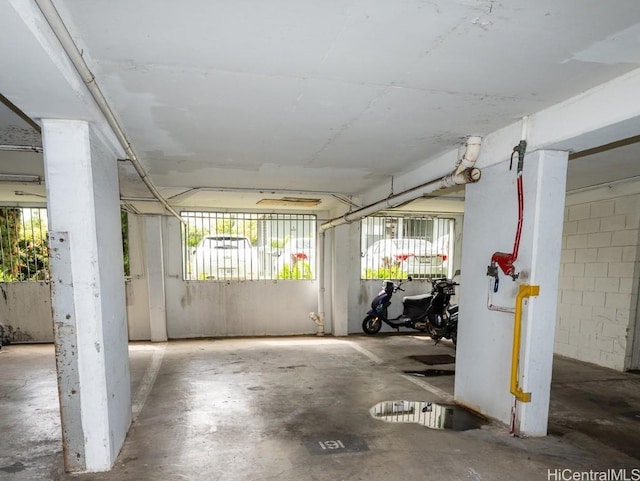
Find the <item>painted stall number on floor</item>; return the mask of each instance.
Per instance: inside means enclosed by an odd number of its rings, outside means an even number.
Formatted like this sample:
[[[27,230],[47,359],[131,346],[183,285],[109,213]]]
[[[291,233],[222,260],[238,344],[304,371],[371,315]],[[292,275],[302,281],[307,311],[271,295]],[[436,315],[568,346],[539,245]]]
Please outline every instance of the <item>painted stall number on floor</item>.
[[[319,441],[319,442],[320,447],[324,450],[328,450],[345,449],[345,445],[339,440],[330,440],[326,441]]]
[[[311,454],[318,455],[327,455],[368,451],[367,445],[361,438],[351,435],[339,433],[329,433],[322,437],[318,437],[307,439],[304,443]]]

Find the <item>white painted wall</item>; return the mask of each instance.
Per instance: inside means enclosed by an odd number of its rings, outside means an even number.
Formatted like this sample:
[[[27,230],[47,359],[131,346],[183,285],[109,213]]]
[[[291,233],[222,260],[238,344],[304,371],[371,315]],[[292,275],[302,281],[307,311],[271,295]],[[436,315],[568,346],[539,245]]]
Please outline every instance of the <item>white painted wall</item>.
[[[53,327],[49,284],[44,282],[19,282],[14,283],[0,283],[0,325],[14,334],[11,340],[13,342],[53,342]]]
[[[167,281],[168,292],[167,301],[167,331],[170,339],[206,337],[286,335],[312,334],[316,332],[316,326],[309,317],[309,313],[317,310],[317,281],[264,281],[212,282],[183,281],[172,278]]]
[[[640,276],[639,238],[640,226],[640,183],[614,185],[568,195],[565,213],[559,299],[559,313],[555,349],[557,353],[573,358],[618,370],[633,368],[633,341],[636,328],[636,317],[638,297],[638,280]]]

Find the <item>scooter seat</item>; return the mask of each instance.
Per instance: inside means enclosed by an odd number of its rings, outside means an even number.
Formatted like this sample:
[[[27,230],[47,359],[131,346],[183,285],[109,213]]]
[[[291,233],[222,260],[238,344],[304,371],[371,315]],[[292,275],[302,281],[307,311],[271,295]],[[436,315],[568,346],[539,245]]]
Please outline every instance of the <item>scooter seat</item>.
[[[407,301],[420,301],[425,299],[431,297],[431,294],[422,294],[420,295],[404,296],[402,300],[403,304]]]

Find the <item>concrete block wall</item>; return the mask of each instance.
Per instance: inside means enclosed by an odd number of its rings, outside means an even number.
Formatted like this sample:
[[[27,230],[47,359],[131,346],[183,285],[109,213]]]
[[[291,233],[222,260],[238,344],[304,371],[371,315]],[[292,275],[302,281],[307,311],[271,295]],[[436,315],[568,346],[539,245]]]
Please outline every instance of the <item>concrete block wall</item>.
[[[618,370],[630,369],[638,297],[640,210],[640,183],[631,185],[607,187],[568,195],[565,210],[562,257],[559,284],[558,321],[555,342],[555,353]]]

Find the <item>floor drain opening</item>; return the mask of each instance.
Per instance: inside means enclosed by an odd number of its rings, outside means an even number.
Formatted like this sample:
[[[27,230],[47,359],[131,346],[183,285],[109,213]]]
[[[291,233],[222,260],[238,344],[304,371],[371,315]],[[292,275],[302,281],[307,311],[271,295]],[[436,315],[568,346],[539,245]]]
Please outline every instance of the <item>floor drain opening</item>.
[[[455,364],[455,357],[447,354],[436,354],[434,355],[417,355],[407,356],[411,359],[428,365],[449,364]]]
[[[628,418],[638,421],[640,421],[640,411],[633,411],[635,412],[631,412],[623,413],[622,415]]]
[[[451,370],[437,369],[428,369],[426,370],[414,370],[402,371],[406,374],[421,377],[426,377],[447,376],[454,375],[455,371]]]
[[[434,403],[427,401],[422,402],[408,401],[385,401],[377,404],[369,411],[374,418],[387,422],[398,423],[417,423],[432,429],[462,431],[481,428],[487,422],[485,419],[455,404]]]

